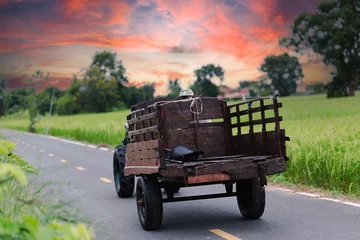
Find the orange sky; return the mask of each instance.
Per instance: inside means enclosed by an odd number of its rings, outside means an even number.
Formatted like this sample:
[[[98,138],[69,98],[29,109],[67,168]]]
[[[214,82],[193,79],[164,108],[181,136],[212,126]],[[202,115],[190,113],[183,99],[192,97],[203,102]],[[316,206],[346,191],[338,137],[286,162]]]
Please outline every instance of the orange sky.
[[[66,86],[73,74],[79,73],[84,68],[88,67],[96,51],[109,50],[116,53],[123,62],[129,79],[132,84],[140,85],[144,82],[156,82],[158,94],[166,91],[168,78],[180,78],[184,88],[195,80],[193,71],[203,65],[211,63],[222,66],[225,71],[225,79],[224,83],[232,87],[237,87],[240,80],[251,80],[263,74],[258,70],[262,61],[268,54],[280,54],[286,51],[278,46],[278,36],[286,36],[289,32],[289,25],[298,14],[305,11],[314,11],[319,0],[189,0],[111,0],[107,1],[87,0],[35,0],[31,1],[19,0],[0,0],[0,74],[5,75],[11,86],[17,86],[31,74],[38,70],[50,73],[52,83],[61,87]],[[329,70],[318,59],[309,63],[308,58],[302,57],[305,81],[323,81],[329,79]]]

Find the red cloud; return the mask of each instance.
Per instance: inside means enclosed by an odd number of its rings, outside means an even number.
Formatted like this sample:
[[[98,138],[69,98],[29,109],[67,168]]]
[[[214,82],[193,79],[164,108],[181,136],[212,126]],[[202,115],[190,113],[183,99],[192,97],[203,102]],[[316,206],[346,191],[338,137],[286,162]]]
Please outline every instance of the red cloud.
[[[70,77],[60,77],[62,76],[56,77],[50,76],[48,81],[45,81],[38,87],[37,92],[40,92],[49,87],[55,87],[62,91],[66,89],[70,86],[72,82],[72,78]],[[34,84],[27,83],[27,82],[31,75],[25,74],[22,75],[14,76],[8,76],[6,77],[8,84],[8,89],[23,88],[28,88],[33,86]]]
[[[175,79],[177,78],[181,80],[182,79],[186,78],[191,77],[191,75],[186,73],[173,71],[169,70],[154,70],[156,69],[152,70],[151,69],[150,73],[158,77],[159,78],[166,75],[167,79]]]

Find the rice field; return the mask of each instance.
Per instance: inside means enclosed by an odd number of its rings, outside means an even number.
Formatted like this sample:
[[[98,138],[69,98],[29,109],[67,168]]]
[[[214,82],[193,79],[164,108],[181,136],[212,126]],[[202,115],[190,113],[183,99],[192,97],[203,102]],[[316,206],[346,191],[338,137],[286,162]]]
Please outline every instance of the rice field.
[[[322,188],[326,190],[348,194],[360,198],[360,93],[357,91],[357,96],[353,98],[328,99],[323,95],[291,97],[278,99],[284,104],[279,113],[284,118],[281,127],[286,129],[286,133],[292,140],[286,143],[289,159],[287,172],[276,178],[296,183]],[[125,134],[124,125],[128,111],[99,114],[88,114],[72,116],[52,116],[50,122],[50,134],[67,138],[96,144],[105,143],[115,146],[120,143]],[[14,119],[14,117],[8,117],[1,120],[0,127],[22,130],[26,130],[28,123],[28,119]],[[47,117],[43,117],[37,127],[38,133],[44,133],[47,125]]]

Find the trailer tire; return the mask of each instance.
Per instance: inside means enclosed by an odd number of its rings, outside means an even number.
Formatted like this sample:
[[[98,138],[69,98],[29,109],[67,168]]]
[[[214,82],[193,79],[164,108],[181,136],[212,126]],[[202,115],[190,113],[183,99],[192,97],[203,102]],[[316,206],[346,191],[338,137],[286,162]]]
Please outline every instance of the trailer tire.
[[[126,146],[124,145],[119,145],[121,146],[117,146],[114,152],[113,159],[113,169],[114,177],[115,189],[117,193],[120,198],[127,198],[132,197],[133,193],[134,193],[135,183],[135,178],[133,175],[127,176],[124,175],[124,171],[126,159],[125,157],[126,151]]]
[[[254,179],[241,180],[237,181],[236,187],[237,193],[237,198],[238,206],[242,215],[246,219],[258,219],[263,215],[265,207],[265,199],[266,201],[265,192],[265,187],[260,185],[260,178],[252,178]]]
[[[138,214],[140,222],[144,230],[150,231],[152,230],[156,230],[160,228],[162,224],[163,214],[163,207],[161,191],[159,184],[156,177],[152,176],[140,176],[137,181],[136,192],[136,198]]]

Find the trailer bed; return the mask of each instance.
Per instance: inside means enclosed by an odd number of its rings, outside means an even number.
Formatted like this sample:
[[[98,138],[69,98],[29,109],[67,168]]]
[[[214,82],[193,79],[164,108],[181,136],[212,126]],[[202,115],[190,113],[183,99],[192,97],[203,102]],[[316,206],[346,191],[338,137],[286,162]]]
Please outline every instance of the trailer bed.
[[[222,157],[206,158],[195,161],[189,161],[181,163],[170,159],[165,159],[165,167],[159,169],[159,174],[164,177],[171,179],[178,178],[184,182],[184,177],[187,185],[209,182],[214,182],[246,179],[252,177],[257,177],[275,174],[286,171],[285,159],[283,157],[267,155],[269,156],[263,156],[233,155],[235,156],[226,156]]]

